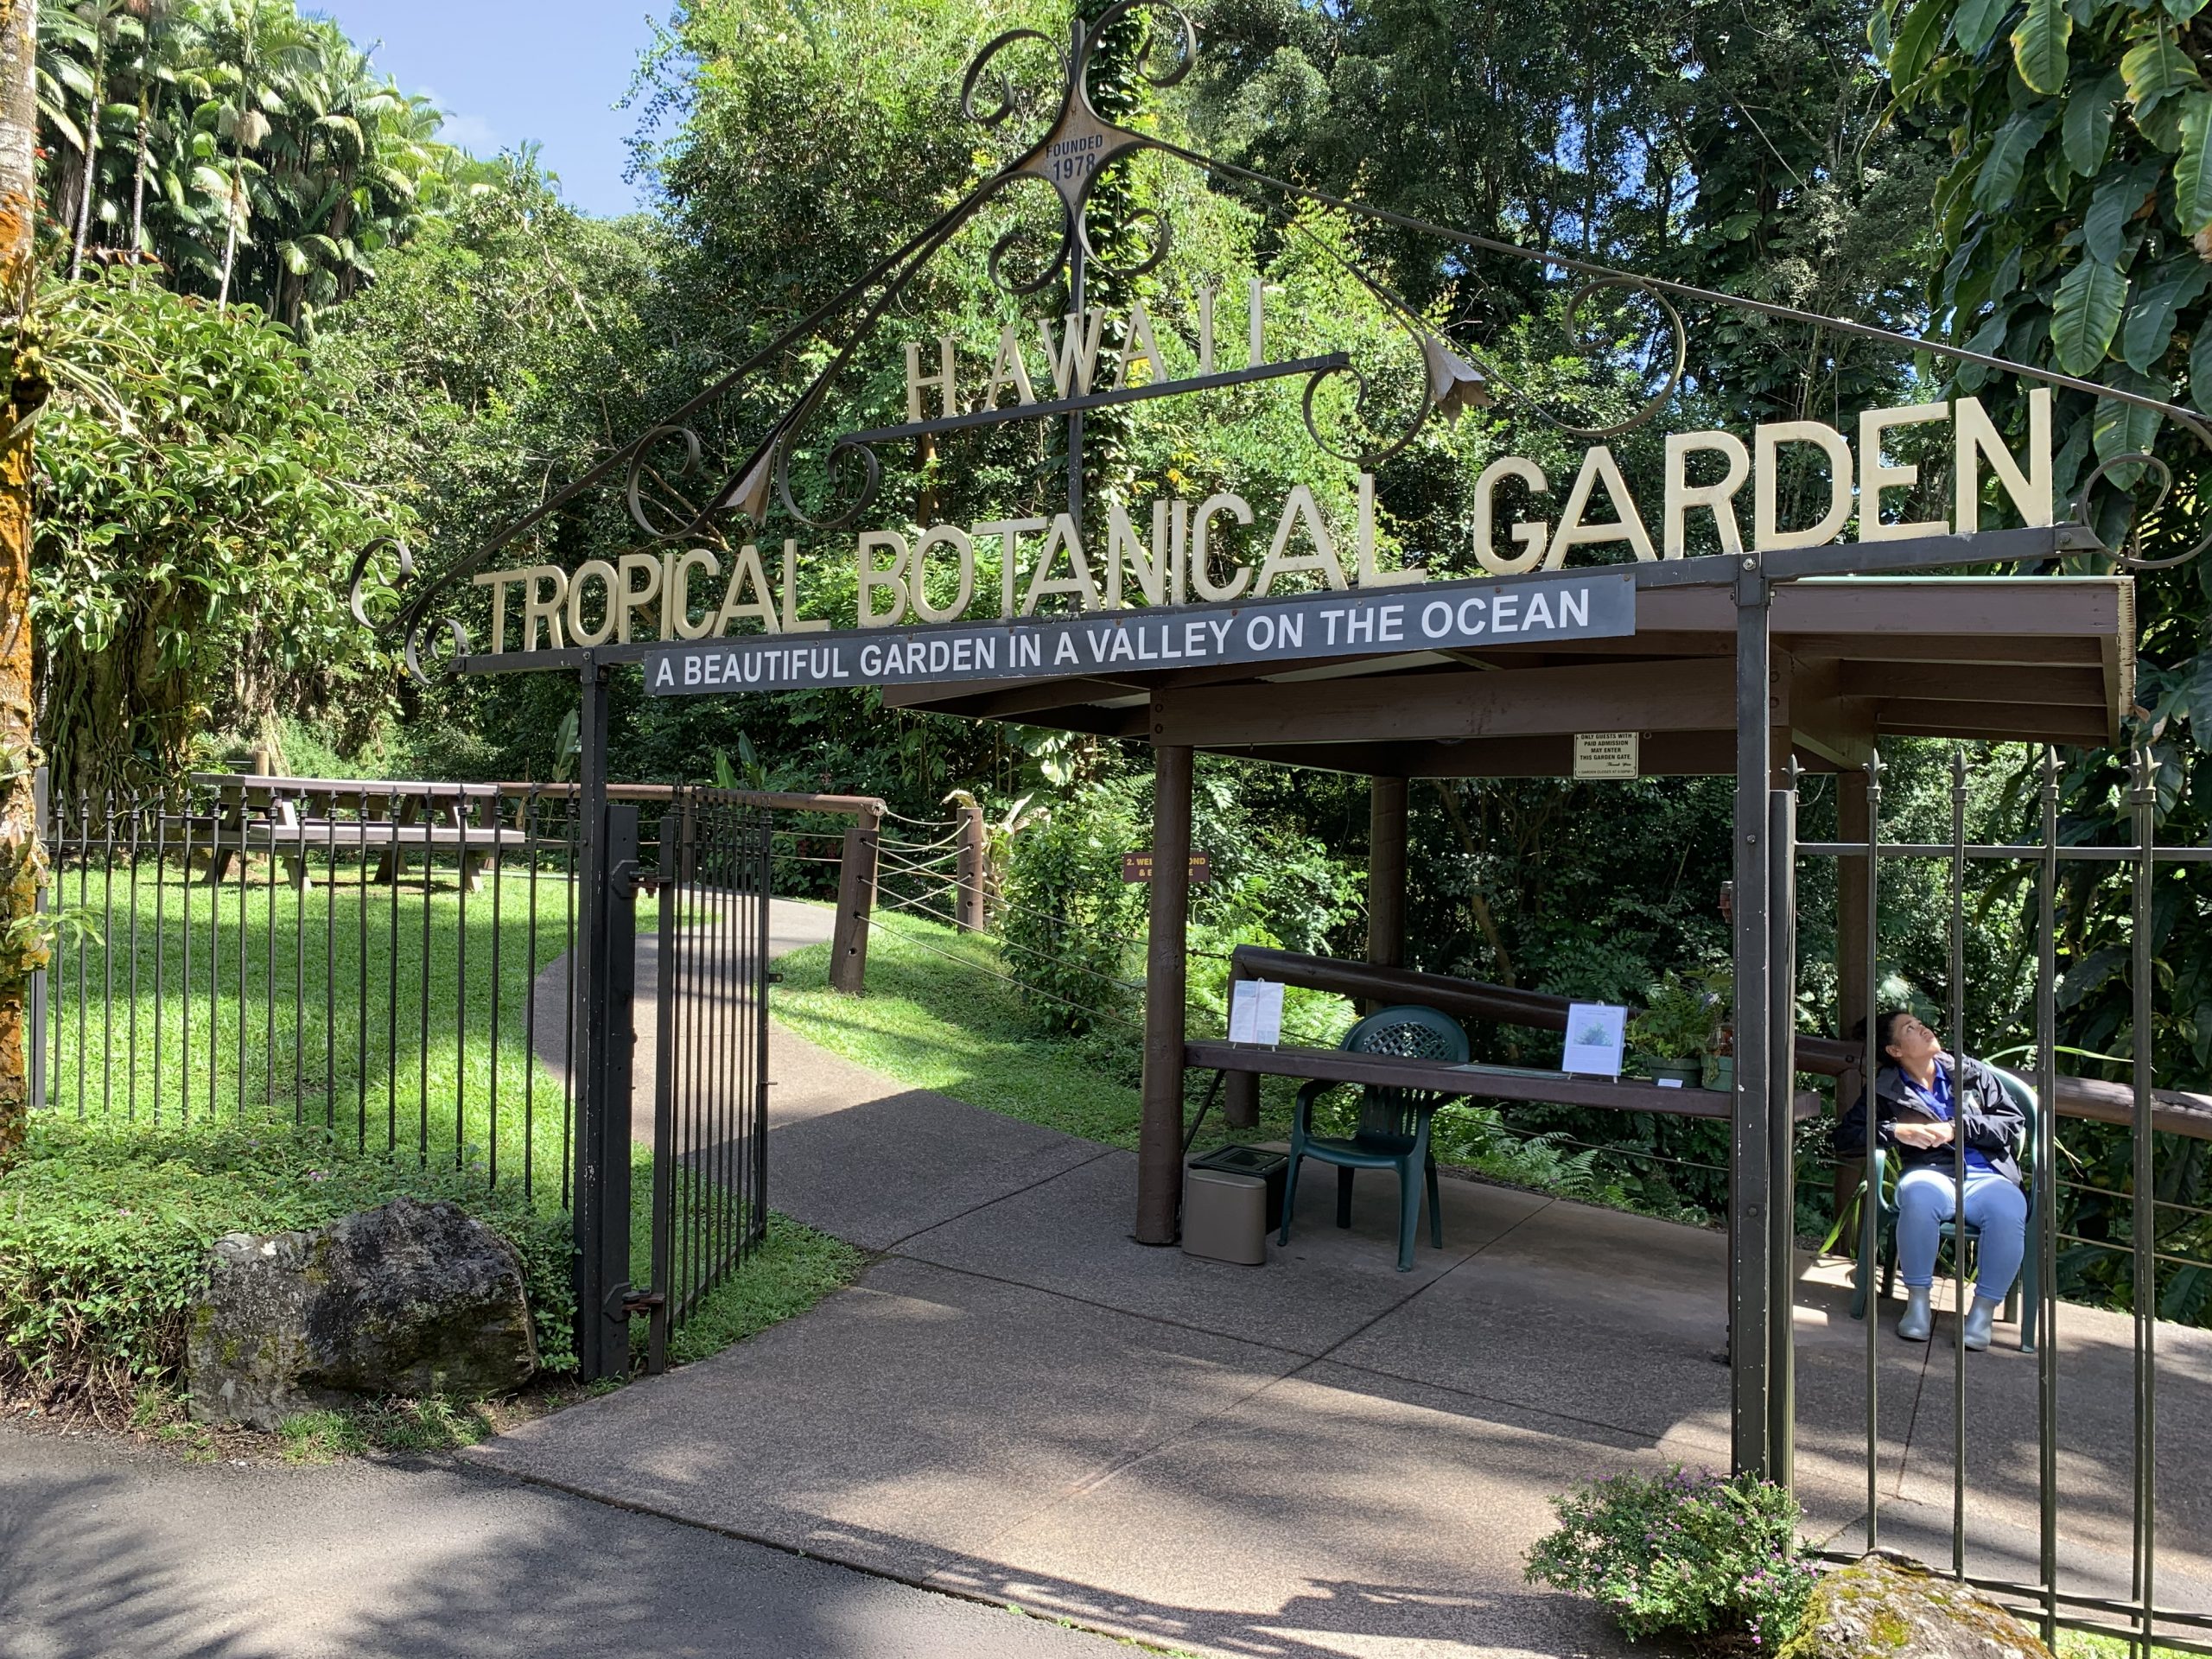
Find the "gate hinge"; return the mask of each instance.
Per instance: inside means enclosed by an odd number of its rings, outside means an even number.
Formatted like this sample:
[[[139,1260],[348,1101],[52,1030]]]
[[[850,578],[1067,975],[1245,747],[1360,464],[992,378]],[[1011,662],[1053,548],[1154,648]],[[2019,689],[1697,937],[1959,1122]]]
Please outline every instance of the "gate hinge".
[[[665,1306],[667,1300],[665,1294],[659,1292],[635,1292],[623,1295],[620,1312],[626,1316],[633,1317],[647,1314]]]

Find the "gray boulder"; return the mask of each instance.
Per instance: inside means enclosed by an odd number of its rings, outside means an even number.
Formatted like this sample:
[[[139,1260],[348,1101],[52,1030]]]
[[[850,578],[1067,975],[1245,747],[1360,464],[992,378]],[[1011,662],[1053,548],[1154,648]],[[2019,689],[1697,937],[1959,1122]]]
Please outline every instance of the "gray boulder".
[[[1878,1551],[1821,1578],[1800,1630],[1779,1649],[1775,1659],[1881,1659],[1889,1655],[1911,1656],[1911,1659],[2051,1659],[2048,1647],[2003,1606],[1974,1589],[1933,1573],[1919,1561],[1894,1552]]]
[[[401,1199],[319,1229],[265,1236],[229,1234],[213,1246],[208,1290],[188,1319],[187,1368],[190,1414],[197,1421],[273,1428],[286,1416],[360,1395],[480,1396],[513,1389],[533,1374],[537,1358],[519,1259],[502,1238],[454,1205]]]

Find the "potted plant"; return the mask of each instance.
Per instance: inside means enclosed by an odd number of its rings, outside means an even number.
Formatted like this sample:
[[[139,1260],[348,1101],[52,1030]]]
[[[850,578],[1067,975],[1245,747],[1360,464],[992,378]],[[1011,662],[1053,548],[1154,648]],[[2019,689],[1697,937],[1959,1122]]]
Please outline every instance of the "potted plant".
[[[1704,988],[1694,978],[1670,969],[1649,994],[1645,1008],[1630,1020],[1626,1032],[1645,1069],[1658,1081],[1672,1081],[1687,1087],[1700,1084],[1703,1057],[1712,1043],[1716,1026],[1713,1006]]]
[[[1733,1087],[1732,1026],[1729,1023],[1733,1002],[1733,965],[1723,960],[1700,969],[1695,976],[1711,1005],[1713,1030],[1703,1058],[1701,1083],[1705,1089],[1730,1092]]]

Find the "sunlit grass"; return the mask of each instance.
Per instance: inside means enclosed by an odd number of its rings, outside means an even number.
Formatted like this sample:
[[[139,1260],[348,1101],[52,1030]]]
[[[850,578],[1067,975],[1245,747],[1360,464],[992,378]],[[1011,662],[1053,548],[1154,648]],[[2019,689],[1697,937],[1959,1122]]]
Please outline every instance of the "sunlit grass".
[[[425,875],[419,861],[391,885],[366,881],[358,863],[299,893],[264,861],[216,888],[146,860],[136,869],[64,871],[54,896],[81,925],[64,934],[49,974],[47,1100],[52,1108],[118,1130],[207,1121],[297,1123],[334,1130],[364,1149],[398,1150],[482,1171],[486,1182],[522,1177],[560,1185],[565,1135],[563,1083],[530,1049],[559,1041],[559,1031],[537,1030],[530,995],[535,975],[570,945],[573,887],[563,874],[512,868],[466,893],[449,863]]]

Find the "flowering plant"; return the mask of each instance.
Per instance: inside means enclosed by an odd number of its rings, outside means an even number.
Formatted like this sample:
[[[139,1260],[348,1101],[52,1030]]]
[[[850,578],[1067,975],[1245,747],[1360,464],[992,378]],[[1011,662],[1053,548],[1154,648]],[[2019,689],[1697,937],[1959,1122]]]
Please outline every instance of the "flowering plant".
[[[1800,1507],[1788,1489],[1755,1478],[1689,1473],[1677,1465],[1656,1476],[1625,1472],[1551,1500],[1561,1524],[1529,1550],[1527,1580],[1591,1598],[1606,1607],[1630,1638],[1661,1635],[1687,1637],[1714,1649],[1772,1653],[1796,1630],[1816,1578],[1798,1535]]]

